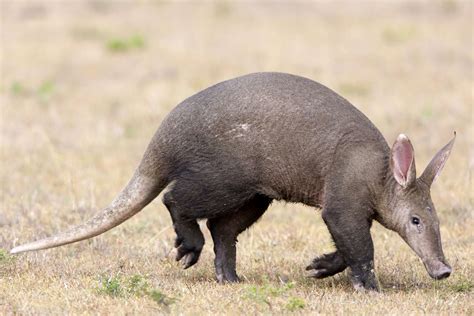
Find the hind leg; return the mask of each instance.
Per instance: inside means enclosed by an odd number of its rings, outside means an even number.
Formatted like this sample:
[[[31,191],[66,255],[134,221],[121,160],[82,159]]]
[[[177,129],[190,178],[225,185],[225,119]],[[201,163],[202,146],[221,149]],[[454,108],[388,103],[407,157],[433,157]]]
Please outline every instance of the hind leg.
[[[207,225],[211,233],[214,243],[216,276],[219,283],[230,282],[238,282],[239,279],[236,273],[236,248],[237,236],[242,232],[248,228],[261,217],[268,207],[272,199],[258,195],[236,211],[228,215],[210,219],[208,220]]]
[[[184,211],[181,205],[174,199],[171,191],[164,194],[163,201],[169,212],[172,218],[174,228],[177,235],[175,242],[175,246],[177,249],[176,261],[182,261],[185,270],[186,269],[197,263],[204,245],[204,238],[196,219],[191,219],[183,217]]]

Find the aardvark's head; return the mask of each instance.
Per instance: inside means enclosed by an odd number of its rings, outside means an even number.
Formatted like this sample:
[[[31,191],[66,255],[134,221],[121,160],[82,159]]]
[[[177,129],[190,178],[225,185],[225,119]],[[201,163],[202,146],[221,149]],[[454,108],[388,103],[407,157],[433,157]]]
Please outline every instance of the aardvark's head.
[[[414,150],[410,141],[407,136],[400,134],[391,149],[390,170],[389,180],[386,184],[383,209],[379,211],[383,224],[397,232],[417,254],[423,262],[430,276],[437,280],[449,277],[452,271],[445,258],[442,248],[438,217],[430,195],[430,188],[433,182],[439,174],[447,159],[454,143],[455,137],[435,155],[420,177],[416,178]]]

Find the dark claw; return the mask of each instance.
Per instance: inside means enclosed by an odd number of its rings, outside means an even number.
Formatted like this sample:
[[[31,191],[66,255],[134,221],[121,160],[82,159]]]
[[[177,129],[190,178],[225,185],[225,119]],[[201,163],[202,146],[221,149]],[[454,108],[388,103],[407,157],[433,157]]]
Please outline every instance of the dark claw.
[[[351,280],[354,287],[356,291],[363,291],[361,292],[371,291],[378,292],[379,288],[378,284],[373,267],[372,261],[369,266],[362,266],[362,269],[359,267],[352,268],[351,275]],[[356,272],[353,271],[356,269]]]
[[[338,273],[343,271],[347,266],[341,256],[337,252],[333,252],[335,253],[328,254],[315,258],[311,264],[306,267],[306,270],[316,270],[309,274],[311,277],[318,278],[323,278],[334,275]]]
[[[197,252],[191,252],[187,254],[186,254],[185,258],[184,256],[183,267],[185,269],[187,269],[192,266],[198,261],[199,257],[199,253]]]
[[[328,271],[324,269],[319,269],[321,270],[315,270],[311,272],[308,276],[311,277],[319,279],[324,278],[331,275]]]
[[[177,250],[176,261],[178,261],[182,260],[184,270],[196,264],[199,259],[201,251],[202,250],[196,250],[196,248],[188,248],[183,245],[180,245]]]
[[[226,275],[222,273],[218,273],[217,275],[217,279],[218,283],[222,284],[229,283],[236,283],[241,282],[240,278],[235,274],[231,275],[231,274]]]
[[[179,247],[178,247],[176,256],[175,260],[178,261],[179,261],[187,254],[188,250],[184,249],[185,248],[181,246]]]

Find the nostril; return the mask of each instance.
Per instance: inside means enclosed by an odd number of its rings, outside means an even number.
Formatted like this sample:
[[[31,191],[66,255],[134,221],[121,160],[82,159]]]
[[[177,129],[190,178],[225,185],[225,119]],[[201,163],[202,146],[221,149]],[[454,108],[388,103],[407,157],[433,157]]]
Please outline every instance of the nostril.
[[[452,272],[451,268],[447,267],[443,267],[436,275],[436,279],[439,280],[444,279],[450,276],[451,272]]]

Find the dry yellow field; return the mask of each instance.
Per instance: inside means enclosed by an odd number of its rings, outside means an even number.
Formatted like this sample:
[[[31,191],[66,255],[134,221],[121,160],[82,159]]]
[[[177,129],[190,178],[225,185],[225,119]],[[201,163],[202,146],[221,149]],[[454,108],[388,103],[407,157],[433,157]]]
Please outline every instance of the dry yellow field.
[[[25,1],[1,0],[0,241],[0,314],[228,314],[418,314],[473,315],[474,294],[473,177],[474,166],[473,109],[473,6],[471,1],[426,1],[268,2],[260,4],[226,2],[94,1]],[[401,131],[410,136],[416,150],[418,170],[422,170],[437,150],[449,140],[456,129],[458,137],[452,154],[432,192],[440,220],[445,253],[455,272],[449,279],[437,282],[430,279],[419,259],[397,235],[375,224],[373,230],[376,253],[376,269],[383,291],[377,294],[355,293],[345,273],[320,281],[308,278],[303,270],[312,258],[334,248],[318,211],[298,204],[274,203],[260,222],[240,237],[238,247],[238,271],[243,280],[241,284],[219,285],[214,280],[212,241],[204,226],[206,242],[199,264],[185,271],[174,261],[172,221],[160,198],[122,225],[94,239],[54,249],[12,256],[7,253],[15,245],[55,233],[86,219],[110,202],[130,177],[155,129],[166,115],[179,101],[216,82],[256,71],[280,71],[302,75],[325,84],[351,101],[376,124],[391,144]]]

